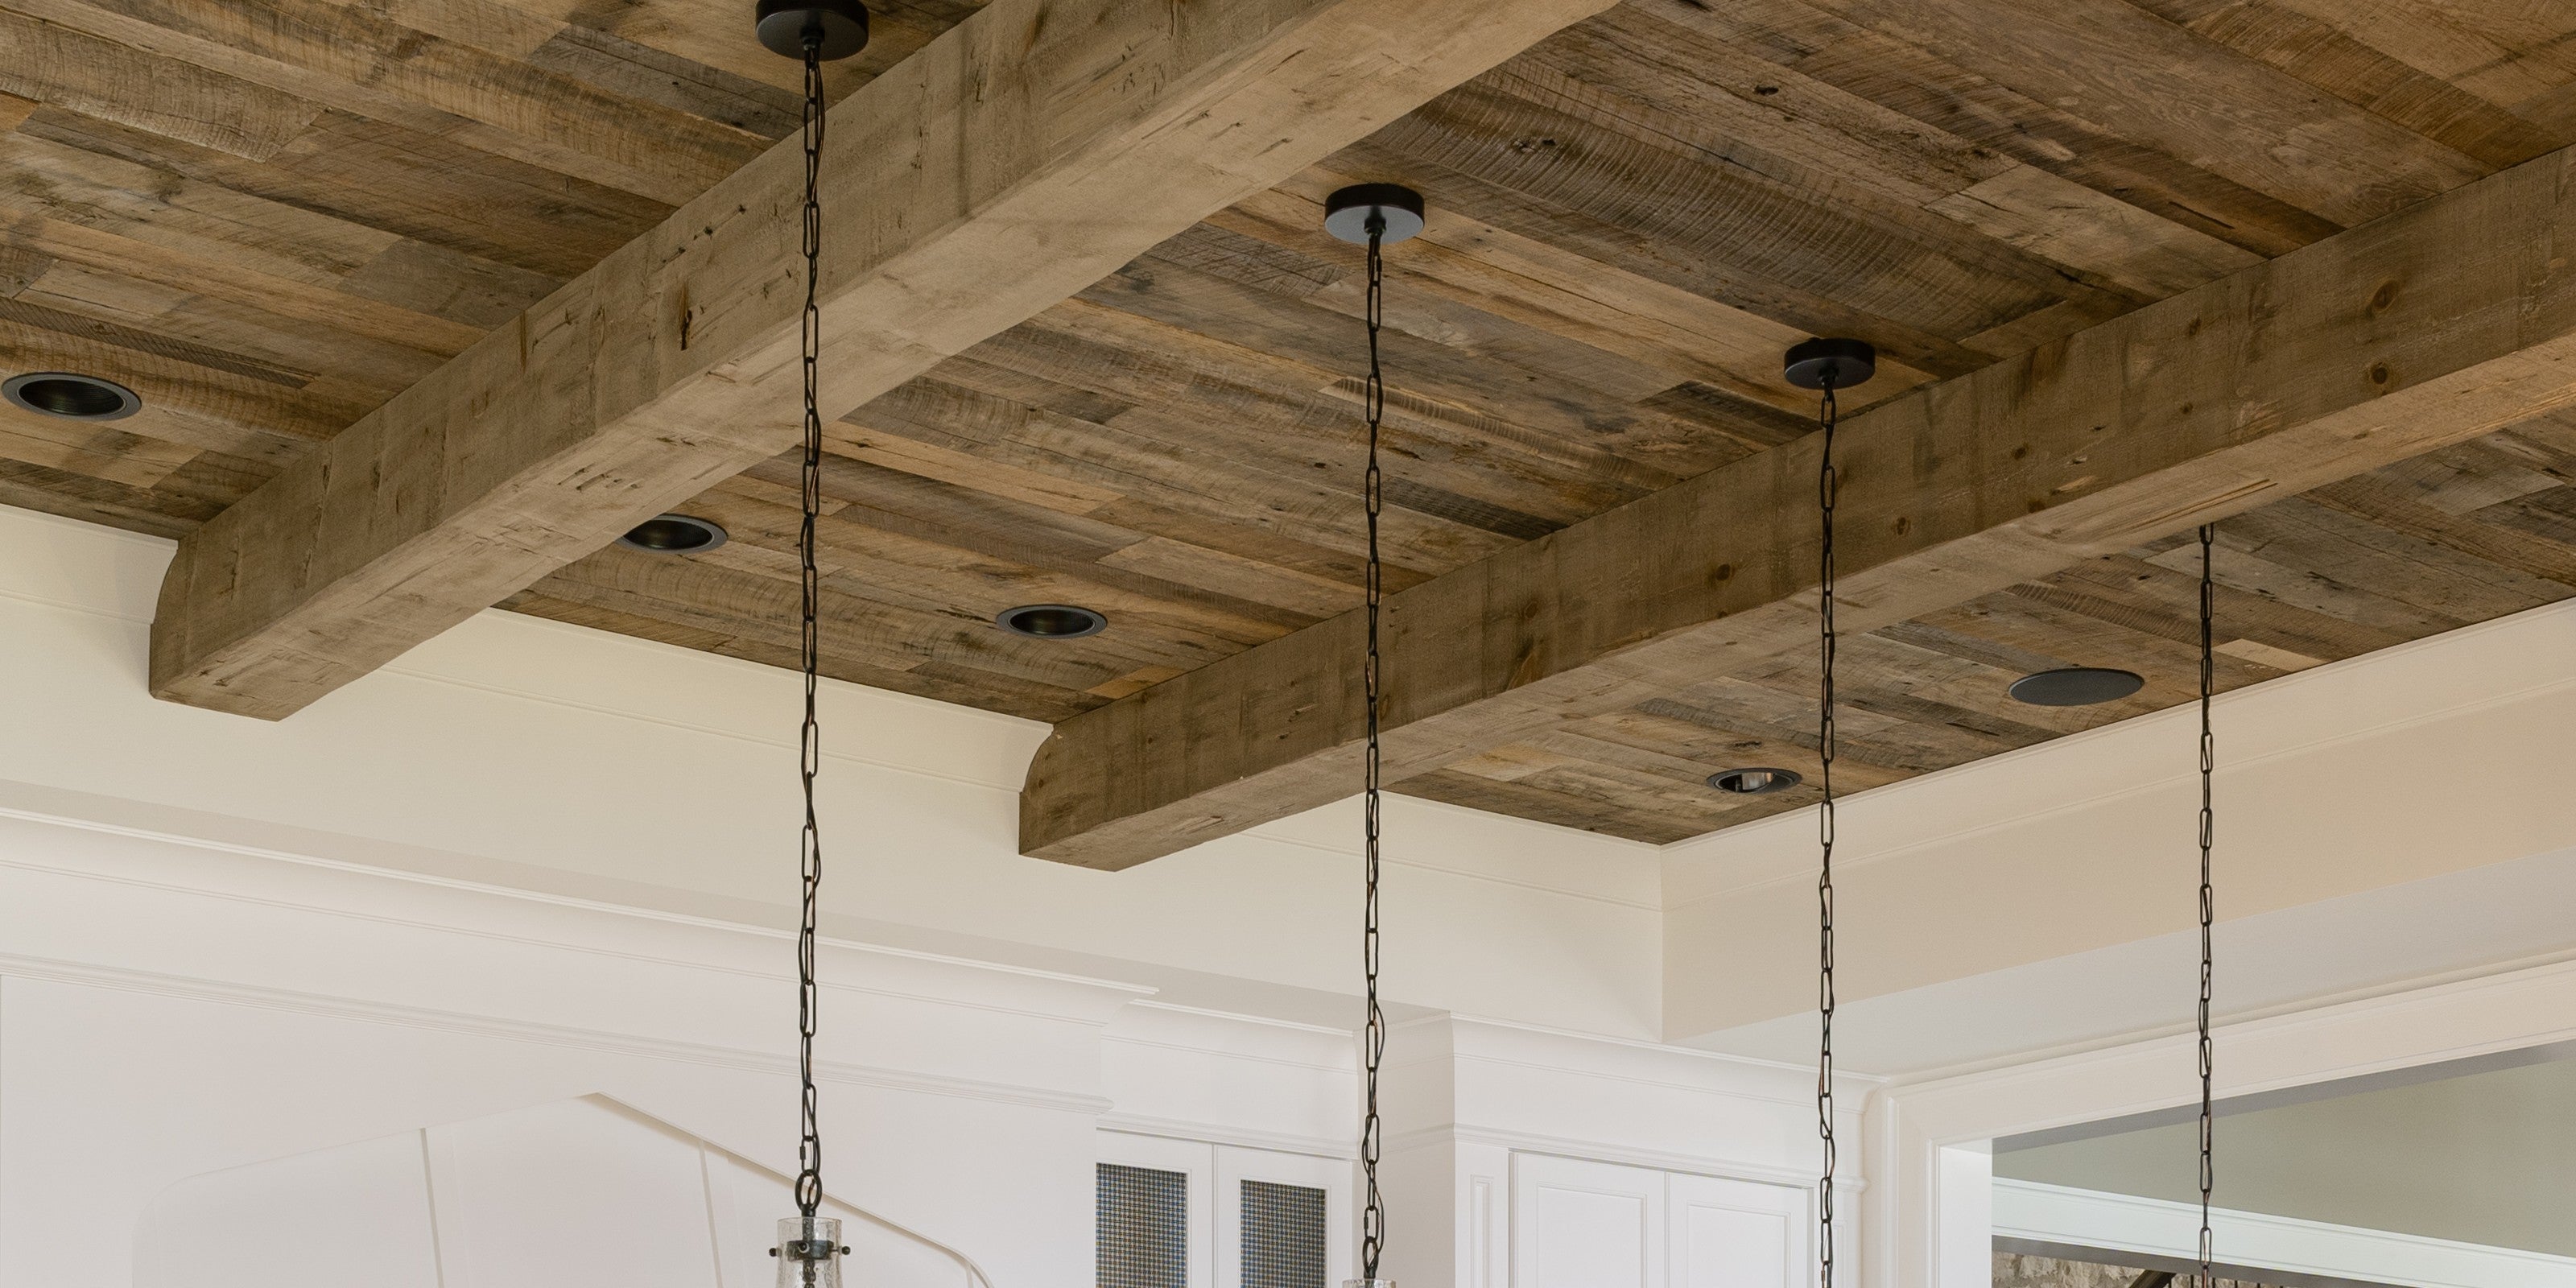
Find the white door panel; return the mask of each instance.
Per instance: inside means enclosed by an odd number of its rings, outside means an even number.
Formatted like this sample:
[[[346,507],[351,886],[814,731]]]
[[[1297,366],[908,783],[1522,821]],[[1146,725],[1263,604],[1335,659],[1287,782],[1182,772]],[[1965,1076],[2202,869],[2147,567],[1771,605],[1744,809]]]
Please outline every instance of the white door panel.
[[[1512,1160],[1511,1252],[1513,1288],[1665,1288],[1665,1176],[1657,1171],[1540,1155],[1518,1154]]]

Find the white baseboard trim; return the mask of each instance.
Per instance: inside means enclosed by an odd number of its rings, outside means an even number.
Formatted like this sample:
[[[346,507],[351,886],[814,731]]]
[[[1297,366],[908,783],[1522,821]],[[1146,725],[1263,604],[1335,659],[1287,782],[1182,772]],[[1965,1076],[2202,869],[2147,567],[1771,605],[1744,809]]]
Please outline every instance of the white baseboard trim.
[[[2211,1216],[2216,1243],[2226,1264],[2417,1288],[2576,1288],[2576,1258],[2219,1208]],[[1993,1230],[1996,1237],[2189,1259],[2198,1256],[2199,1211],[2197,1205],[2000,1178],[1993,1182]]]

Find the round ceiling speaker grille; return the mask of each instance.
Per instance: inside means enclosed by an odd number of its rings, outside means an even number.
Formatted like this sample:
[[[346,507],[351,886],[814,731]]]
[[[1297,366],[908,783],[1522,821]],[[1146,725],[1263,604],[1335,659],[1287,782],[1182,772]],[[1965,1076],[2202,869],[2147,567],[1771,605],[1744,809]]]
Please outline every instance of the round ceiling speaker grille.
[[[1746,767],[1723,771],[1708,778],[1711,787],[1725,793],[1750,795],[1773,794],[1796,786],[1804,780],[1799,773],[1784,768],[1770,767]]]
[[[121,419],[133,415],[142,407],[140,397],[123,385],[96,377],[73,373],[41,372],[19,375],[0,383],[0,395],[21,409],[56,418],[101,421]]]
[[[666,513],[637,525],[617,540],[616,544],[631,550],[663,554],[704,552],[722,545],[729,539],[726,530],[713,522],[692,516]]]
[[[2050,670],[2026,676],[2010,685],[2009,692],[2014,699],[2032,705],[2063,707],[2093,705],[2115,701],[2136,694],[2143,686],[2143,678],[2132,672],[2109,668],[2076,667]]]
[[[1105,616],[1094,610],[1077,606],[1058,604],[1036,604],[1007,609],[995,617],[996,624],[1012,633],[1033,638],[1064,639],[1086,637],[1100,633],[1108,625]]]

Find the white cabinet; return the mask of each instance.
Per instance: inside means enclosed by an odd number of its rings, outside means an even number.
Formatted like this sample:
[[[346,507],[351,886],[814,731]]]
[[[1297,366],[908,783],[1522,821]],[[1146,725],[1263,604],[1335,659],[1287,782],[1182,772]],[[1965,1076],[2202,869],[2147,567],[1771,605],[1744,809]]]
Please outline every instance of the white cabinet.
[[[1807,1254],[1808,1195],[1797,1188],[1517,1152],[1511,1157],[1510,1288],[1798,1288],[1813,1281]]]
[[[1099,1135],[1099,1160],[1105,1169],[1140,1169],[1104,1179],[1104,1200],[1115,1185],[1123,1204],[1138,1211],[1102,1214],[1103,1247],[1113,1249],[1098,1268],[1096,1288],[1334,1288],[1356,1273],[1352,1247],[1352,1164],[1346,1160],[1104,1130]],[[1149,1244],[1142,1261],[1112,1266],[1116,1242]],[[1140,1239],[1134,1225],[1139,1217],[1157,1224],[1153,1233]],[[1122,1219],[1127,1222],[1114,1237],[1111,1226]]]

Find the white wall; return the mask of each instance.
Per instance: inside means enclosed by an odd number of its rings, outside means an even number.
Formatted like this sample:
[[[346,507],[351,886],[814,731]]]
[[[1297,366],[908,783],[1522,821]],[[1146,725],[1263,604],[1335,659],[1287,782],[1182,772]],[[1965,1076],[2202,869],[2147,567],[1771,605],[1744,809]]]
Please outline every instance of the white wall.
[[[153,701],[143,687],[148,619],[170,543],[0,507],[0,707],[13,721],[0,746],[0,803],[483,883],[757,924],[784,924],[795,895],[795,676],[771,668],[500,612],[487,612],[289,720],[272,724]],[[1176,997],[1233,1009],[1275,1010],[1291,1003],[1259,984],[1313,990],[1304,1018],[1339,1022],[1356,981],[1358,815],[1347,802],[1115,875],[1018,857],[1015,795],[1043,725],[826,681],[822,812],[832,871],[824,892],[826,928],[855,938],[1151,979]],[[1388,985],[1396,1001],[1643,1038],[1658,1031],[1657,863],[1650,847],[1398,797],[1388,803]]]
[[[794,677],[760,667],[506,614],[486,614],[290,721],[269,725],[151,701],[142,688],[147,619],[167,544],[0,509],[0,909],[0,1284],[127,1288],[146,1206],[290,1159],[597,1094],[762,1167],[793,1170],[789,902],[793,897]],[[1348,1160],[1356,1095],[1357,815],[1337,806],[1115,875],[1021,859],[1014,852],[1015,794],[1037,725],[827,683],[824,1094],[834,1195],[969,1253],[1001,1288],[1077,1288],[1091,1277],[1092,1164],[1103,1127]],[[1400,798],[1389,803],[1388,996],[1398,1018],[1481,1014],[1482,1029],[1408,1023],[1393,1050],[1419,1077],[1471,1031],[1519,1050],[1444,1081],[1474,1115],[1389,1119],[1399,1135],[1482,1124],[1472,1148],[1508,1158],[1505,1137],[1562,1151],[1641,1155],[1799,1182],[1796,1132],[1769,1098],[1722,1095],[1729,1078],[1778,1079],[1782,1071],[1658,1048],[1658,869],[1650,848]],[[1604,1114],[1573,1099],[1633,1091],[1656,1060],[1678,1060],[1694,1090],[1667,1110],[1748,1116],[1683,1140],[1633,1103]],[[1459,1218],[1459,1195],[1432,1184],[1398,1210],[1419,1247]],[[1533,1060],[1574,1081],[1529,1081]]]
[[[2224,694],[2216,703],[2221,1010],[2240,1015],[2418,984],[2430,977],[2501,969],[2576,952],[2576,924],[2554,913],[2576,888],[2576,739],[2576,600]],[[2180,707],[1858,795],[1840,813],[1837,855],[1839,1038],[1854,1065],[1887,1074],[1927,1072],[2134,1036],[2191,1020],[2197,947],[2197,713]],[[1813,820],[1801,815],[1763,821],[1666,849],[1665,1038],[1780,1059],[1813,1049],[1814,859]]]

